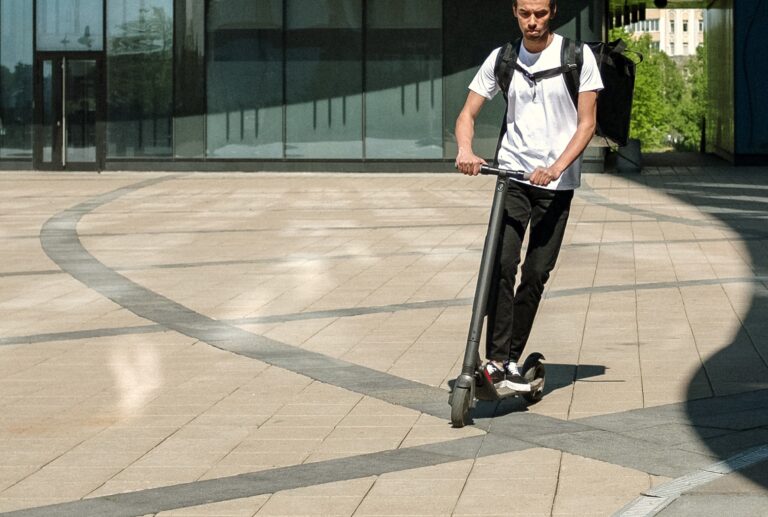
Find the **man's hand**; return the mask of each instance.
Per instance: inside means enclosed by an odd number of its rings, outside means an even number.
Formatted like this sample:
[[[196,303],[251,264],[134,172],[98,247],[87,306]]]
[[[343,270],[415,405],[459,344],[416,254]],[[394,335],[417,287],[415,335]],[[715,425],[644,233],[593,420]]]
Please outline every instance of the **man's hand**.
[[[481,166],[488,163],[487,162],[470,151],[466,151],[460,148],[455,163],[456,168],[465,175],[470,175],[475,176],[479,174]]]
[[[556,181],[561,175],[563,171],[557,172],[551,168],[547,168],[537,167],[533,172],[530,179],[530,183],[534,185],[541,186],[546,186],[553,181]]]

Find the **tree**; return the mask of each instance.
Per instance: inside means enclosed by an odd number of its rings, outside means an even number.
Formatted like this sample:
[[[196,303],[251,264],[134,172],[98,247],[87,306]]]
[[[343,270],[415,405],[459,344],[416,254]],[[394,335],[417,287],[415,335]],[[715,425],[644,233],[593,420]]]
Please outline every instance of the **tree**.
[[[674,148],[689,151],[698,150],[701,145],[702,133],[707,104],[706,53],[704,45],[700,45],[696,50],[696,55],[686,63],[683,73],[686,87],[684,89],[679,112],[679,116],[676,125],[681,139]]]
[[[667,54],[656,48],[648,34],[635,38],[622,28],[612,29],[611,39],[621,38],[627,42],[629,48],[643,55],[645,60],[636,67],[635,87],[630,132],[630,137],[639,139],[645,151],[678,150],[698,150],[706,104],[706,82],[704,57],[705,53],[703,47],[697,48],[697,54],[681,69]]]

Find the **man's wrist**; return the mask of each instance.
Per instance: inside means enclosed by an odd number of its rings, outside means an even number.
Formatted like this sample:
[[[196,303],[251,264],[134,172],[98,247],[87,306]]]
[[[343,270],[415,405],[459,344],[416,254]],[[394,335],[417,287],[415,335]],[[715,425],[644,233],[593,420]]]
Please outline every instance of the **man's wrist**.
[[[554,164],[548,168],[548,170],[556,179],[560,177],[565,169],[565,168],[560,167],[556,164]]]

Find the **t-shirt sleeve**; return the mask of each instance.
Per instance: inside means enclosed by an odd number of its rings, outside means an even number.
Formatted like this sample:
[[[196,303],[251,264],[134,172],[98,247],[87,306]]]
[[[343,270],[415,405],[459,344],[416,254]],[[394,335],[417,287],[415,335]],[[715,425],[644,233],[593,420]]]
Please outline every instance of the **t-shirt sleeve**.
[[[583,45],[583,63],[580,78],[580,85],[579,92],[592,91],[598,91],[603,89],[604,87],[599,70],[597,66],[596,60],[592,51],[588,45]]]
[[[500,48],[493,51],[483,63],[470,84],[469,89],[482,96],[488,99],[492,99],[500,90],[494,75],[494,69],[496,61]]]

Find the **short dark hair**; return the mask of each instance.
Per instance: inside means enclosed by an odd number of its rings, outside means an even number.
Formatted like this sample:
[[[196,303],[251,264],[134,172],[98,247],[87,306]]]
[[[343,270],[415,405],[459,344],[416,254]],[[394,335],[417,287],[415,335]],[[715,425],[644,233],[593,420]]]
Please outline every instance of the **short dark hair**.
[[[550,0],[549,2],[549,6],[550,10],[555,10],[555,9],[557,6],[557,0]],[[516,8],[517,6],[517,0],[513,0],[513,8]]]

